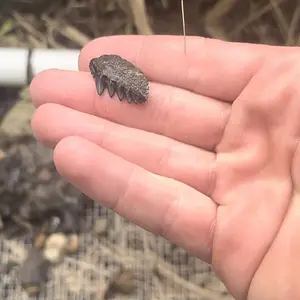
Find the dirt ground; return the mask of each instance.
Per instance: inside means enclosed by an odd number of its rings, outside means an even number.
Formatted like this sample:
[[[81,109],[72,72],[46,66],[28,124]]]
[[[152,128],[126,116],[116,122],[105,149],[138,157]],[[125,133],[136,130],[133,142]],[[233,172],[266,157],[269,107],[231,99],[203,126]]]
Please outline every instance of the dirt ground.
[[[41,146],[32,138],[29,123],[33,110],[26,86],[20,89],[0,87],[0,225],[2,232],[0,239],[0,299],[29,299],[21,288],[21,281],[17,275],[19,266],[8,270],[8,262],[14,261],[23,266],[27,250],[44,234],[46,240],[55,233],[63,233],[65,237],[76,236],[79,244],[77,251],[65,255],[62,262],[52,268],[52,277],[37,299],[106,299],[126,299],[147,300],[178,299],[227,300],[232,299],[223,284],[216,278],[210,266],[193,257],[163,239],[154,236],[96,204],[63,181],[56,172],[52,162],[51,151]],[[121,34],[182,34],[180,0],[74,0],[0,0],[0,47],[80,48],[96,37]],[[279,45],[298,45],[300,41],[299,29],[300,7],[295,0],[249,0],[245,1],[229,0],[184,0],[187,34],[233,41]],[[75,232],[69,232],[74,218],[82,220]],[[58,214],[63,204],[66,215],[62,216]],[[59,185],[61,194],[53,193]],[[104,297],[104,290],[112,292]],[[38,285],[31,283],[31,288]],[[130,277],[134,274],[135,281]]]

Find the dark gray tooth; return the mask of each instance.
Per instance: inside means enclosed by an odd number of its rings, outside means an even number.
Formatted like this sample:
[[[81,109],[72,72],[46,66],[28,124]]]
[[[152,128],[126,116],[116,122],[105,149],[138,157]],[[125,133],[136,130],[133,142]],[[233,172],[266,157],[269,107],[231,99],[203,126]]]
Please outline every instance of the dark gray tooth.
[[[136,93],[131,92],[131,94],[130,92],[131,98],[135,104],[138,104],[139,102],[138,95],[134,94]]]
[[[100,76],[96,76],[96,80],[95,78],[96,83],[96,87],[97,91],[100,96],[102,95],[106,86],[106,76],[102,76],[104,75]]]
[[[116,83],[113,81],[109,81],[107,84],[107,86],[108,92],[111,98],[113,97],[116,91]]]
[[[142,96],[140,96],[139,99],[139,103],[141,103],[141,104],[145,102],[147,100]]]
[[[132,101],[130,93],[130,91],[128,90],[125,91],[127,101],[129,102],[127,103],[131,103]]]
[[[122,86],[118,86],[117,89],[117,94],[120,101],[121,101],[123,100],[125,95],[125,91],[123,87]]]

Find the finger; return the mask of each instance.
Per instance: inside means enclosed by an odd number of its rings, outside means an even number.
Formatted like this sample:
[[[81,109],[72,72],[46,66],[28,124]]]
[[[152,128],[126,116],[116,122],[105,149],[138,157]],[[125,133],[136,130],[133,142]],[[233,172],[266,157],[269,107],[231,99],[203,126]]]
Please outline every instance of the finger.
[[[279,48],[268,46],[237,43],[233,43],[217,40],[198,37],[187,37],[187,55],[184,54],[183,47],[183,40],[181,36],[157,36],[124,36],[102,37],[94,40],[89,43],[83,48],[79,58],[79,66],[80,70],[88,71],[88,65],[90,60],[103,54],[117,54],[130,61],[143,70],[149,80],[179,87],[204,95],[214,98],[226,101],[233,101],[241,92],[255,73],[263,61],[265,56],[271,56]]]
[[[151,84],[150,97],[147,104],[142,106],[125,103],[115,99],[110,99],[106,93],[104,97],[99,97],[96,91],[94,82],[90,74],[79,72],[52,70],[42,73],[34,79],[31,85],[31,95],[33,103],[37,106],[47,103],[56,103],[87,113],[93,114],[120,124],[148,131],[167,136],[173,139],[210,150],[218,143],[221,137],[230,112],[230,105],[226,103],[218,101],[177,88],[154,83]]]
[[[80,136],[91,141],[105,149],[154,173],[176,179],[185,183],[206,194],[210,193],[212,179],[210,175],[215,159],[215,154],[184,144],[162,136],[147,132],[122,126],[108,121],[61,106],[54,104],[47,104],[40,107],[36,112],[32,119],[32,126],[36,138],[49,146],[54,147],[59,141],[68,136]]]
[[[105,150],[91,142],[79,137],[67,137],[58,143],[54,151],[54,160],[59,173],[75,186],[92,199],[99,201],[102,205],[111,209],[117,213],[142,227],[156,234],[160,234],[179,246],[184,247],[189,252],[199,256],[207,261],[211,259],[211,249],[212,237],[211,230],[216,214],[216,206],[210,198],[179,182],[153,174]]]

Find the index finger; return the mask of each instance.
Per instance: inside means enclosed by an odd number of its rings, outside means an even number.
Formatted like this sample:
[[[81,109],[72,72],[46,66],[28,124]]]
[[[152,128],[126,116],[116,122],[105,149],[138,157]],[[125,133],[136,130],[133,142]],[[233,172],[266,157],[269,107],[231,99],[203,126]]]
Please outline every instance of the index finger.
[[[130,36],[121,36],[102,37],[89,42],[82,50],[79,59],[79,69],[83,71],[88,71],[88,65],[90,60],[103,54],[117,54],[130,61],[143,70],[149,80],[179,87],[213,98],[225,101],[234,101],[244,88],[266,58],[291,48],[249,44],[235,43],[199,37],[187,37],[187,55],[184,54],[183,42],[183,38],[179,36],[162,36],[156,35],[142,36],[138,35]]]

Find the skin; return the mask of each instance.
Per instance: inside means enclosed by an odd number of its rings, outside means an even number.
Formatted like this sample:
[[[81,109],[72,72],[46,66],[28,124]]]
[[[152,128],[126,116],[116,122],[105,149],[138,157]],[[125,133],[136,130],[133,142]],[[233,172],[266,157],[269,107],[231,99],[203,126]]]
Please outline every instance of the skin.
[[[299,148],[300,124],[299,50],[295,48],[232,43],[197,37],[187,38],[187,56],[183,52],[182,37],[168,36],[116,36],[96,39],[83,48],[79,60],[79,72],[51,70],[40,73],[31,84],[32,101],[37,108],[32,120],[32,128],[37,139],[54,150],[54,160],[58,171],[69,181],[93,199],[146,229],[163,236],[212,265],[216,273],[237,300],[300,299],[300,291],[298,280],[300,265],[298,257],[300,250],[300,193],[300,152]],[[116,53],[129,60],[143,70],[150,81],[150,96],[146,105],[135,105],[109,98],[107,93],[99,97],[88,69],[88,60],[106,53]]]

